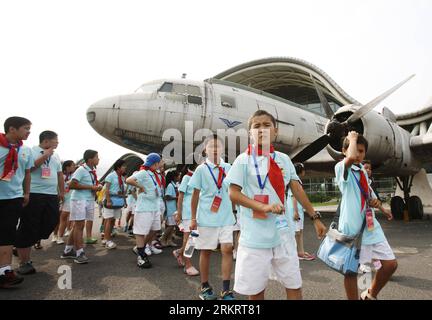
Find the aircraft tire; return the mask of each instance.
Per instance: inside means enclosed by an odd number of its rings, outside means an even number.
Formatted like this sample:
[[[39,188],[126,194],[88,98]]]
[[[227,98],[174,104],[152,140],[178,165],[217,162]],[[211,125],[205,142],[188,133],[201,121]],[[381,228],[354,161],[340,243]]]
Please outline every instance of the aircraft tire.
[[[422,219],[424,214],[423,205],[421,199],[417,196],[411,196],[408,201],[408,207],[409,215],[411,219]]]
[[[403,215],[405,204],[405,203],[402,197],[398,196],[396,196],[391,198],[391,210],[395,220],[401,220],[403,219]]]

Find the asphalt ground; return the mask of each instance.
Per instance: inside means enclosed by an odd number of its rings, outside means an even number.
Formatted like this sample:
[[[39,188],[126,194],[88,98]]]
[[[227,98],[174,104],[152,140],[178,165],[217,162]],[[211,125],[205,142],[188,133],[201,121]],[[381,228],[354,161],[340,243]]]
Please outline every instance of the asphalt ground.
[[[0,289],[0,300],[16,299],[23,300],[47,299],[76,300],[82,299],[89,300],[125,299],[142,300],[162,299],[167,300],[198,300],[200,278],[186,276],[178,266],[172,254],[172,248],[166,249],[162,254],[150,257],[154,267],[150,269],[139,269],[136,265],[136,258],[131,249],[134,245],[134,239],[129,238],[123,232],[114,239],[118,247],[109,251],[98,244],[86,246],[86,252],[91,262],[85,265],[74,264],[72,260],[61,260],[59,257],[64,247],[53,243],[49,240],[42,241],[43,249],[32,251],[32,258],[37,274],[26,276],[22,284],[12,289]],[[399,267],[392,279],[380,294],[380,299],[400,299],[425,300],[432,299],[432,220],[428,219],[408,222],[398,221],[388,221],[382,218],[380,222],[398,260]],[[343,276],[329,269],[322,262],[316,261],[300,261],[303,281],[303,296],[305,300],[332,300],[345,299],[343,287]],[[221,290],[222,282],[220,274],[221,252],[215,252],[212,256],[210,276],[210,282],[217,293]],[[311,221],[305,220],[305,249],[310,252],[315,252],[320,244],[315,235]],[[278,282],[270,281],[266,293],[266,299],[285,300],[285,290]],[[58,285],[59,278],[64,274],[58,269],[65,265],[70,267],[72,278],[72,289],[60,289]],[[331,215],[326,214],[323,220],[327,227],[331,220]],[[194,265],[198,267],[198,255],[196,251],[193,257]],[[94,230],[98,229],[99,218],[95,220]],[[237,299],[247,299],[243,296],[236,295]],[[18,261],[14,257],[14,266],[17,267]]]

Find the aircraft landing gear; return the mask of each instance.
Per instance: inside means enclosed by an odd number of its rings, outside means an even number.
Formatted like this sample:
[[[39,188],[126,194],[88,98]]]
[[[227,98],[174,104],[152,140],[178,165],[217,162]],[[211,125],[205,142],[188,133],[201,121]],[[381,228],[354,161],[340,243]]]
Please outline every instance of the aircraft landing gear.
[[[420,198],[416,196],[409,196],[411,189],[414,176],[407,177],[395,178],[400,188],[404,193],[404,200],[402,197],[396,196],[391,199],[391,208],[393,215],[396,220],[400,220],[404,219],[404,215],[408,215],[409,219],[423,219],[423,206],[422,202]]]

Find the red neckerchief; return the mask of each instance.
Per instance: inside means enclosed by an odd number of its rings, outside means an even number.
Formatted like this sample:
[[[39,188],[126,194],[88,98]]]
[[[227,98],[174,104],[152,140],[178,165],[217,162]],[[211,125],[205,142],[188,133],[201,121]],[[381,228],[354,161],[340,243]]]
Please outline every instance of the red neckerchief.
[[[89,166],[87,164],[83,164],[83,166],[87,166],[87,168],[90,174],[93,175],[94,180],[93,183],[96,186],[100,185],[99,184],[99,183],[96,171],[95,169],[91,170]]]
[[[188,169],[188,172],[185,174],[190,177],[192,176],[194,172]]]
[[[161,180],[162,186],[165,190],[166,187],[166,179],[164,174],[160,172],[158,173],[161,177]]]
[[[360,169],[360,184],[365,194],[365,195],[361,192],[361,200],[362,211],[363,209],[366,201],[365,196],[366,194],[369,198],[369,187],[366,176],[365,175],[362,169]]]
[[[13,144],[9,143],[4,133],[0,133],[0,145],[4,147],[9,149],[9,152],[5,160],[3,173],[1,177],[1,179],[5,177],[12,171],[16,171],[18,168],[18,152],[19,148],[23,145],[23,143],[20,139],[17,144]]]
[[[268,172],[268,178],[270,182],[277,194],[283,205],[284,203],[285,197],[285,185],[281,169],[278,165],[274,160],[269,154],[264,154],[264,155],[268,157],[270,164]],[[251,145],[249,145],[247,150],[247,154],[251,156],[252,150],[255,148]],[[263,151],[261,147],[256,148],[258,152],[258,157],[263,155]],[[270,147],[270,154],[275,152],[273,144]]]
[[[149,167],[144,165],[140,167],[140,170],[144,170],[151,171],[154,175],[156,179],[158,186],[161,188],[162,183],[160,179],[159,174],[155,171],[157,170],[153,170]]]
[[[118,173],[120,172],[116,172],[117,174],[119,186],[122,193],[124,192],[124,184],[122,179],[122,175],[120,174]]]
[[[72,175],[70,174],[65,173],[64,176],[66,177],[64,178],[65,182],[68,182],[70,179]]]

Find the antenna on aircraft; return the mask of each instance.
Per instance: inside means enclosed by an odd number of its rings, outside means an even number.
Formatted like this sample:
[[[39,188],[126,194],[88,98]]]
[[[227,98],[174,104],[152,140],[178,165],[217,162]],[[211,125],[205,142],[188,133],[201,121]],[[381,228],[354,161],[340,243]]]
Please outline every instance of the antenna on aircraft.
[[[182,79],[186,79],[187,74],[185,73],[182,74]]]

